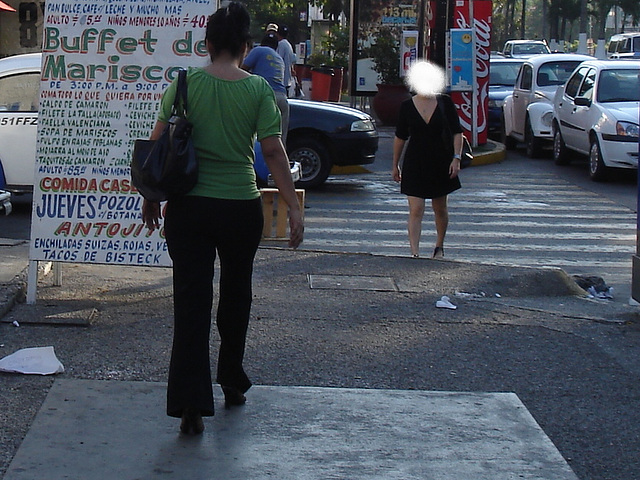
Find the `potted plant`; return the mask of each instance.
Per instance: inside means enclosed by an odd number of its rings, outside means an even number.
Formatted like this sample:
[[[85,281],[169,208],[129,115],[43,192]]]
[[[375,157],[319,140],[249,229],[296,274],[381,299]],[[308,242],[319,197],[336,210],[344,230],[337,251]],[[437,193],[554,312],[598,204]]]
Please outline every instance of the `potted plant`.
[[[378,92],[373,99],[372,106],[377,116],[384,125],[396,125],[401,103],[410,97],[410,93],[400,77],[400,47],[393,28],[385,27],[379,31],[375,41],[367,50],[368,56],[372,59],[373,69],[378,75],[380,81],[377,85]]]
[[[331,71],[332,75],[329,97],[329,101],[335,102],[340,101],[342,92],[346,87],[346,72],[348,64],[349,38],[349,32],[348,28],[343,28],[338,25],[334,25],[329,30],[322,38],[320,51],[312,54],[309,58],[309,64],[315,67],[325,68]]]

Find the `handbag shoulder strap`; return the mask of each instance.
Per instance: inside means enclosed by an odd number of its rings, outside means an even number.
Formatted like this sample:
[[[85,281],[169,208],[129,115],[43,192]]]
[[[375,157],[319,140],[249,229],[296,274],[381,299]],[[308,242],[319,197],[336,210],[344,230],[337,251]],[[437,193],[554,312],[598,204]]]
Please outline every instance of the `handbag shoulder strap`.
[[[178,80],[176,91],[176,94],[174,99],[173,110],[173,114],[185,118],[188,110],[187,103],[187,83],[186,79],[187,71],[186,69],[179,69]]]

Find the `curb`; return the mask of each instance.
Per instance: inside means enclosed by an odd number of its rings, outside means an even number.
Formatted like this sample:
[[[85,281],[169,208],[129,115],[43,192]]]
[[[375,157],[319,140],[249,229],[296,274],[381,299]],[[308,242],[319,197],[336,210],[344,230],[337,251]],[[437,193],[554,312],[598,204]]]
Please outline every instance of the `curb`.
[[[506,148],[504,144],[500,143],[490,140],[488,140],[486,145],[491,145],[492,150],[488,152],[473,152],[474,157],[471,166],[476,166],[485,165],[502,162],[506,157]],[[486,148],[484,145],[482,149]]]

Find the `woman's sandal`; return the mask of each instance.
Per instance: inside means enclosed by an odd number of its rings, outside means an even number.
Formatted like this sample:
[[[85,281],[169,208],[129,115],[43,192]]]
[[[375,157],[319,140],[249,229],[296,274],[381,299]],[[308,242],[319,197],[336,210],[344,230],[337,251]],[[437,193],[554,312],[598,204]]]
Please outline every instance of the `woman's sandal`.
[[[188,435],[197,435],[202,434],[204,430],[204,426],[201,414],[198,410],[194,408],[188,407],[183,410],[181,423],[180,430],[183,434]]]
[[[246,402],[246,396],[239,390],[233,387],[221,386],[225,397],[225,407],[238,406],[244,405]]]
[[[435,247],[432,257],[434,259],[439,259],[444,258],[444,251],[443,247]]]

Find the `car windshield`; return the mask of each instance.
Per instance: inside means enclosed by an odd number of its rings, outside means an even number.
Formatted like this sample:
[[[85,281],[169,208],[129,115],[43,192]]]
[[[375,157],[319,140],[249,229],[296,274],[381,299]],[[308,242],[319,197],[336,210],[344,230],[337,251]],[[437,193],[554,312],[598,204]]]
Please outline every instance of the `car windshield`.
[[[610,70],[603,70],[600,74],[598,85],[597,96],[598,102],[604,103],[611,102],[640,101],[640,69],[615,69]]]
[[[546,86],[561,85],[565,83],[575,69],[583,60],[576,60],[574,61],[554,61],[545,63],[539,67],[537,78],[537,84],[542,87]]]
[[[551,53],[546,45],[538,43],[539,44],[517,44],[513,46],[513,55],[531,55]]]
[[[490,79],[489,81],[490,85],[495,85],[514,86],[521,63],[522,62],[495,62],[490,64]]]

